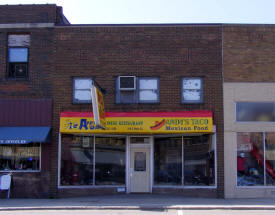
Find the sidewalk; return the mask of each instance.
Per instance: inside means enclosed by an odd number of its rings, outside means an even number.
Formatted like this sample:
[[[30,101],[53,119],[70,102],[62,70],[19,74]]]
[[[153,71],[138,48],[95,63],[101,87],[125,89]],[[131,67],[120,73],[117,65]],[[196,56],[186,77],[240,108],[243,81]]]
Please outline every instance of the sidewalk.
[[[266,199],[262,198],[258,199],[218,199],[196,198],[188,198],[176,195],[138,194],[124,195],[115,195],[97,196],[73,198],[51,199],[0,199],[0,211],[11,210],[44,210],[79,209],[118,209],[132,210],[137,209],[208,209],[241,209],[256,210],[258,209],[275,210],[275,199]]]

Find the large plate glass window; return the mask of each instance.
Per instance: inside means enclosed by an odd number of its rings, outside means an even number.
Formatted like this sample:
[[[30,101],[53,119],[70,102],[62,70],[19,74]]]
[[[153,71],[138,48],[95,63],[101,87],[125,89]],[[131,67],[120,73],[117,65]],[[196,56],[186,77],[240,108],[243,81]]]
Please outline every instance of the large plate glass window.
[[[241,132],[237,134],[237,186],[274,186],[275,184],[275,133],[271,132]]]
[[[76,103],[91,103],[91,92],[90,90],[92,86],[92,78],[74,78],[73,81],[73,102]]]
[[[60,181],[60,186],[75,186],[116,185],[125,185],[126,151],[126,143],[125,138],[117,137],[98,137],[90,136],[68,135],[63,134],[61,140],[61,158]]]
[[[9,145],[0,145],[0,171],[39,171],[40,169],[40,143],[28,143],[30,144],[15,145],[17,144]]]
[[[7,76],[8,78],[17,79],[23,79],[28,77],[28,69],[29,53],[30,39],[30,35],[18,34],[20,35],[14,34],[12,34],[8,36],[8,71]]]
[[[269,122],[275,122],[275,103],[269,102],[237,102],[236,105],[236,120],[239,122],[252,122],[256,121]]]
[[[203,101],[203,89],[202,78],[183,78],[182,81],[182,103],[202,103]]]

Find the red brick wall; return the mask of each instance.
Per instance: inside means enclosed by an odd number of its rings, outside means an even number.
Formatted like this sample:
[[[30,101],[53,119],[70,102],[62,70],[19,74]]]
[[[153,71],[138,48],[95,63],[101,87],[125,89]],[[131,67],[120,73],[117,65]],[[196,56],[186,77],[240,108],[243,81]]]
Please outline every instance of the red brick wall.
[[[34,5],[0,5],[0,24],[21,23],[56,23],[57,21],[57,9],[56,5],[52,4],[46,5],[36,5],[32,4]]]
[[[275,75],[274,71],[275,63],[275,55],[274,57],[275,49],[275,25],[223,25],[223,32],[224,74],[224,82],[275,82]]]
[[[54,116],[55,146],[51,154],[52,165],[55,176],[51,186],[53,193],[57,192],[57,161],[58,153],[57,143],[58,137],[59,117],[61,111],[92,111],[92,104],[72,104],[72,77],[76,76],[83,77],[93,77],[107,92],[104,99],[106,111],[164,111],[195,110],[209,110],[213,112],[214,118],[214,123],[217,127],[218,183],[217,196],[223,196],[223,139],[222,60],[222,37],[220,25],[187,25],[169,26],[165,25],[145,26],[117,26],[61,27],[55,29],[55,69],[53,86],[54,102]],[[131,105],[115,104],[115,78],[120,75],[131,75],[149,77],[160,77],[160,104],[137,104]],[[204,104],[181,104],[181,77],[203,77]]]

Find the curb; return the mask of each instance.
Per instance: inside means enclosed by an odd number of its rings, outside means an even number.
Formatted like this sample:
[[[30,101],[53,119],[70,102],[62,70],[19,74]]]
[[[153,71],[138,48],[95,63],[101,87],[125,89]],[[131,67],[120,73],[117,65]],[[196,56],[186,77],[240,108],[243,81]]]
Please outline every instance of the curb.
[[[0,211],[14,211],[25,210],[23,211],[30,210],[275,210],[275,206],[251,206],[247,205],[243,206],[227,206],[223,205],[219,206],[186,206],[182,205],[172,206],[147,205],[141,205],[139,206],[48,206],[20,207],[0,207]]]

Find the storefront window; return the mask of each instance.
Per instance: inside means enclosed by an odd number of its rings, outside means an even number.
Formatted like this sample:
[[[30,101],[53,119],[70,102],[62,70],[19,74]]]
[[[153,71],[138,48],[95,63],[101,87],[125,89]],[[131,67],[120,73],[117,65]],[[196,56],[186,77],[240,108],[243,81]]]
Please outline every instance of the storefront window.
[[[125,138],[105,137],[96,137],[95,152],[95,185],[125,185],[125,171],[126,163],[125,165],[126,155],[126,147]]]
[[[173,138],[169,137],[164,137],[166,138],[155,138],[154,143],[154,155],[155,153],[154,160],[155,158],[154,165],[154,181],[155,185],[181,185],[182,183],[182,138],[180,137]]]
[[[215,159],[214,154],[215,148],[210,140],[209,135],[201,135],[203,136],[184,137],[184,185],[195,186],[213,186],[215,183]]]
[[[248,122],[259,121],[274,122],[275,120],[275,103],[263,102],[237,102],[236,105],[236,120],[239,122]]]
[[[263,133],[256,132],[254,133],[237,133],[237,186],[259,186],[264,185],[264,152]]]
[[[93,156],[94,150],[93,137],[89,137],[69,135],[62,135],[61,158],[61,179],[60,181],[61,185],[93,185]]]
[[[38,171],[40,168],[40,143],[29,143],[31,144],[17,145],[0,145],[0,171]]]

